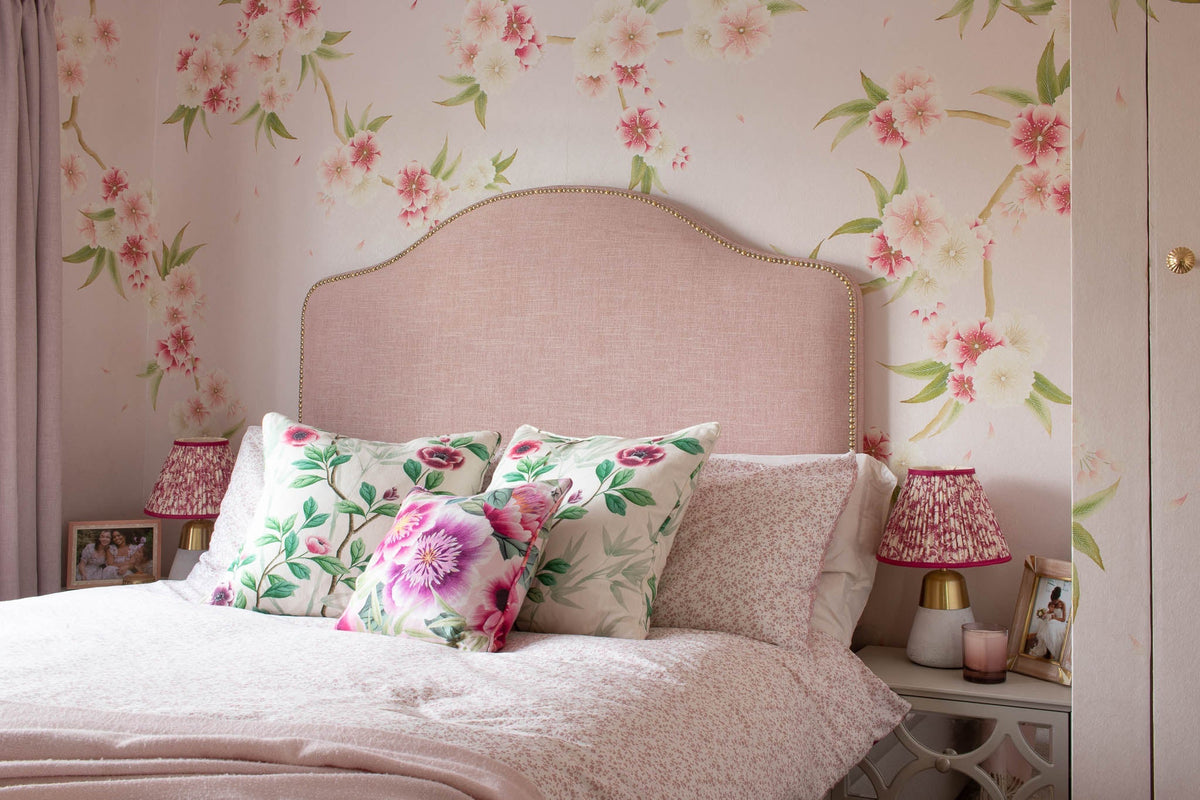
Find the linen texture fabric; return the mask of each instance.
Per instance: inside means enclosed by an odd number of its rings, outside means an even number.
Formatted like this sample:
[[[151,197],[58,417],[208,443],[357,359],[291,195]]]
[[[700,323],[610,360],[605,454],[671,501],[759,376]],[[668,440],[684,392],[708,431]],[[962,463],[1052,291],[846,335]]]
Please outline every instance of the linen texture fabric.
[[[856,482],[857,466],[853,452],[802,463],[775,466],[722,459],[712,461],[706,469],[665,567],[654,619],[656,626],[687,628],[734,633],[792,649],[803,649],[807,644],[816,586],[835,525]]]
[[[522,484],[468,497],[439,496],[417,487],[405,499],[388,534],[378,546],[336,628],[343,630],[405,636],[454,646],[464,650],[495,652],[503,647],[525,597],[531,576],[527,563],[537,563],[540,530],[572,485],[569,479]]]
[[[658,591],[658,580],[698,477],[718,437],[721,426],[712,421],[659,437],[623,438],[617,436],[563,437],[526,425],[517,429],[495,472],[490,488],[495,489],[536,480],[571,479],[574,488],[547,525],[546,543],[517,622],[517,628],[536,632],[580,634],[636,639],[645,639]]]
[[[278,614],[308,616],[340,616],[372,554],[387,533],[405,495],[416,486],[457,495],[476,493],[499,440],[499,433],[484,431],[419,439],[397,444],[351,438],[300,424],[278,413],[269,413],[263,418],[264,488],[245,542],[229,569],[228,582],[215,588],[210,602]]]

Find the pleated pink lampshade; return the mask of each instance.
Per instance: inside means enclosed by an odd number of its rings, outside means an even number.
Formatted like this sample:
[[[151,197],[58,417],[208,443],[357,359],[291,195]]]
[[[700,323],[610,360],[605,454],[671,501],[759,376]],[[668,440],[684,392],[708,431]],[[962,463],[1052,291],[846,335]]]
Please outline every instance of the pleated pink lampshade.
[[[233,469],[234,459],[227,438],[177,438],[165,461],[144,510],[147,515],[155,517],[185,519],[209,519],[217,517]]]
[[[973,468],[940,469],[936,468],[909,469],[907,479],[889,519],[877,553],[878,561],[895,565],[930,568],[971,567],[1002,563],[1011,560],[1011,554],[986,496]]]

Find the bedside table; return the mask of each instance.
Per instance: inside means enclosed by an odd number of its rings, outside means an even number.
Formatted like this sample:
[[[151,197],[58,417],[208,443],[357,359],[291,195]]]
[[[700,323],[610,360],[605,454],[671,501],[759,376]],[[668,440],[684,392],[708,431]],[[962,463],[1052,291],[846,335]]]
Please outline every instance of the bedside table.
[[[914,707],[896,729],[873,747],[871,751],[830,793],[833,800],[864,798],[891,800],[903,797],[1009,800],[1065,800],[1069,799],[1071,688],[1010,672],[1002,684],[978,684],[964,681],[961,669],[933,669],[909,662],[904,649],[871,646],[857,654],[869,668]]]

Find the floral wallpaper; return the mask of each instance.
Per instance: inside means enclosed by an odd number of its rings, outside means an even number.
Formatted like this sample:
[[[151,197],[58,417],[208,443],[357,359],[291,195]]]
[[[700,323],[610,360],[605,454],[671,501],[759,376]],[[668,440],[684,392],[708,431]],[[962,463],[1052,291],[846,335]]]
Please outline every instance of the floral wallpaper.
[[[470,202],[507,189],[559,183],[596,183],[660,195],[693,209],[749,243],[844,265],[865,291],[863,448],[899,472],[916,463],[975,464],[1013,548],[1015,564],[973,571],[970,578],[980,618],[1009,618],[1024,554],[1068,557],[1071,519],[1070,348],[1071,77],[1069,4],[962,0],[925,4],[772,0],[447,1],[171,0],[150,13],[130,0],[61,0],[60,78],[63,94],[64,269],[72,283],[66,344],[82,353],[80,385],[94,366],[140,398],[125,410],[144,425],[142,482],[151,483],[169,436],[197,432],[233,435],[269,410],[289,411],[295,402],[299,309],[308,286],[324,275],[379,262]],[[911,610],[881,602],[869,608],[863,630],[873,640],[903,642]],[[103,364],[90,362],[98,321],[144,319]],[[914,590],[920,571],[881,568],[879,596]],[[81,452],[115,436],[92,418]],[[82,405],[73,411],[82,430],[96,411]]]

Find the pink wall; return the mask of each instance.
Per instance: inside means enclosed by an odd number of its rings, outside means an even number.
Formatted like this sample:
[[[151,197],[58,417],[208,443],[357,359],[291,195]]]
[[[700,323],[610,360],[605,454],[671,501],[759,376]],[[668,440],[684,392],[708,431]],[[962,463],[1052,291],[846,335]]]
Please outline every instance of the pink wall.
[[[936,20],[944,9],[923,4],[769,3],[712,0],[630,3],[359,2],[283,2],[206,4],[63,0],[64,31],[115,20],[120,44],[65,42],[65,57],[83,64],[87,80],[65,82],[64,120],[77,91],[81,129],[105,166],[123,169],[130,187],[106,202],[101,167],[66,130],[62,144],[88,177],[64,202],[66,252],[94,245],[76,230],[81,208],[115,209],[113,269],[125,298],[106,271],[81,290],[91,264],[64,264],[68,274],[68,519],[136,513],[175,432],[227,432],[272,410],[295,411],[299,308],[308,285],[326,274],[375,263],[409,244],[435,221],[483,196],[510,188],[562,183],[638,186],[687,205],[749,243],[844,264],[866,287],[865,446],[900,471],[912,463],[976,465],[1015,555],[1013,563],[967,574],[978,618],[1008,621],[1026,554],[1067,558],[1071,481],[1068,396],[1071,389],[1069,96],[1059,75],[1069,56],[1064,9],[1026,20],[1005,5],[991,18]],[[921,571],[882,566],[863,638],[903,643]],[[185,226],[167,278],[157,264]]]

